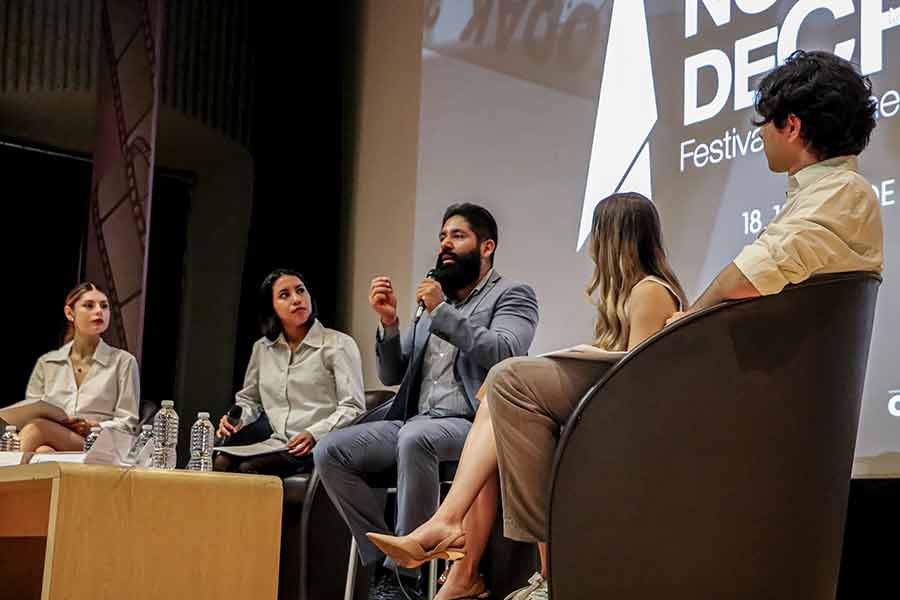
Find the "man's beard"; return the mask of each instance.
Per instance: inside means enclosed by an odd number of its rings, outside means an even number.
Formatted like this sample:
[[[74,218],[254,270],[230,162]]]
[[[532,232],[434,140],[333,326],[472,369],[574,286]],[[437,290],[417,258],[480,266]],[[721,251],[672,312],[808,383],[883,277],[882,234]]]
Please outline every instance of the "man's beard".
[[[470,285],[477,283],[480,273],[481,261],[480,252],[476,249],[468,253],[458,254],[448,251],[440,254],[436,262],[434,278],[440,283],[445,294],[449,296],[455,296],[458,291]],[[444,265],[442,261],[447,257],[452,257],[455,261]]]

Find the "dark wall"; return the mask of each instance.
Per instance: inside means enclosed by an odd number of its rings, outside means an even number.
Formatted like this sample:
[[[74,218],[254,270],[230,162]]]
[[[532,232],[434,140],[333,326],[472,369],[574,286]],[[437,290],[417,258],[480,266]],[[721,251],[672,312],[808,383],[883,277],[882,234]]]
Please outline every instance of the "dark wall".
[[[258,288],[266,274],[278,267],[291,267],[304,274],[318,305],[320,321],[326,326],[335,327],[339,257],[343,247],[342,211],[349,184],[343,159],[353,138],[352,125],[344,122],[352,95],[343,91],[354,87],[348,80],[346,65],[353,62],[358,8],[351,2],[328,3],[282,3],[276,12],[270,3],[255,3],[251,11],[251,28],[255,50],[257,79],[255,88],[252,148],[255,172],[253,205],[246,260],[242,277],[242,290],[234,378],[235,388],[242,382],[252,343],[261,336],[257,325],[256,300]]]
[[[7,352],[7,373],[11,374],[7,395],[0,399],[0,407],[23,399],[28,379],[38,356],[60,346],[65,326],[63,305],[66,294],[79,280],[82,240],[87,222],[91,174],[91,164],[63,155],[57,155],[0,144],[0,162],[3,174],[3,195],[6,214],[2,245],[5,268],[4,304],[7,315],[7,339],[15,342],[15,352]],[[70,190],[82,190],[74,195]]]
[[[191,205],[192,178],[184,174],[170,174],[159,168],[154,179],[148,251],[143,342],[141,365],[142,398],[157,403],[162,399],[176,399],[177,359],[181,326],[182,305],[185,282],[185,259],[187,228]]]

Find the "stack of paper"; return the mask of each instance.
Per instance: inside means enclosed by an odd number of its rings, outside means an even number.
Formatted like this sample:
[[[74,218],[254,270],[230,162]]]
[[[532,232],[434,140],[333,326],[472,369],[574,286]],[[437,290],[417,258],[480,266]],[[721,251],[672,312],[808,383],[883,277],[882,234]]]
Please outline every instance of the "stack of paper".
[[[15,425],[20,431],[27,422],[37,418],[43,418],[54,421],[59,422],[65,421],[68,417],[64,410],[58,406],[41,400],[30,399],[32,400],[24,400],[2,409],[0,409],[0,420],[4,421],[8,424]]]
[[[270,438],[265,441],[253,444],[238,446],[224,446],[214,448],[214,451],[221,452],[236,456],[244,457],[257,456],[275,453],[288,449],[284,442],[275,438]]]

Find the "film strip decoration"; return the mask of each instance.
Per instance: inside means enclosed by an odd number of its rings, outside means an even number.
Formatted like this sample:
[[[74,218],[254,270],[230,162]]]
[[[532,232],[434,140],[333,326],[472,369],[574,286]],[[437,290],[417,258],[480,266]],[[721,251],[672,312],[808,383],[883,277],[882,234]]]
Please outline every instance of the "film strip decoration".
[[[100,13],[100,29],[97,132],[85,273],[85,279],[96,282],[106,289],[111,304],[112,328],[107,333],[107,341],[140,357],[143,328],[143,303],[146,278],[146,256],[159,93],[159,57],[165,0],[103,0]]]
[[[104,288],[107,294],[110,303],[111,321],[110,325],[113,330],[114,338],[107,332],[107,341],[115,346],[127,349],[127,336],[122,317],[121,304],[119,300],[105,238],[103,234],[103,220],[100,214],[99,207],[97,200],[98,185],[94,184],[92,192],[90,207],[91,241],[96,244],[96,248],[101,264],[103,275]],[[97,281],[97,277],[89,275],[85,278],[92,281]]]

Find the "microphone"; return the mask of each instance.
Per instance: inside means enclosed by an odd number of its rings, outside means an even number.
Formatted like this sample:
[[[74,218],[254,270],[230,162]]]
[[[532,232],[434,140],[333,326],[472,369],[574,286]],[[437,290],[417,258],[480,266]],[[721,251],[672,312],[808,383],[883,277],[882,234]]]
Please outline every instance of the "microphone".
[[[417,309],[415,315],[414,320],[414,324],[418,323],[426,308],[423,300],[419,300]],[[437,270],[433,268],[426,273],[426,278],[432,278],[437,274]]]
[[[240,405],[234,405],[229,411],[227,415],[227,420],[232,426],[236,426],[240,421],[242,415],[243,409]],[[228,438],[228,436],[216,436],[214,446],[222,446]]]

